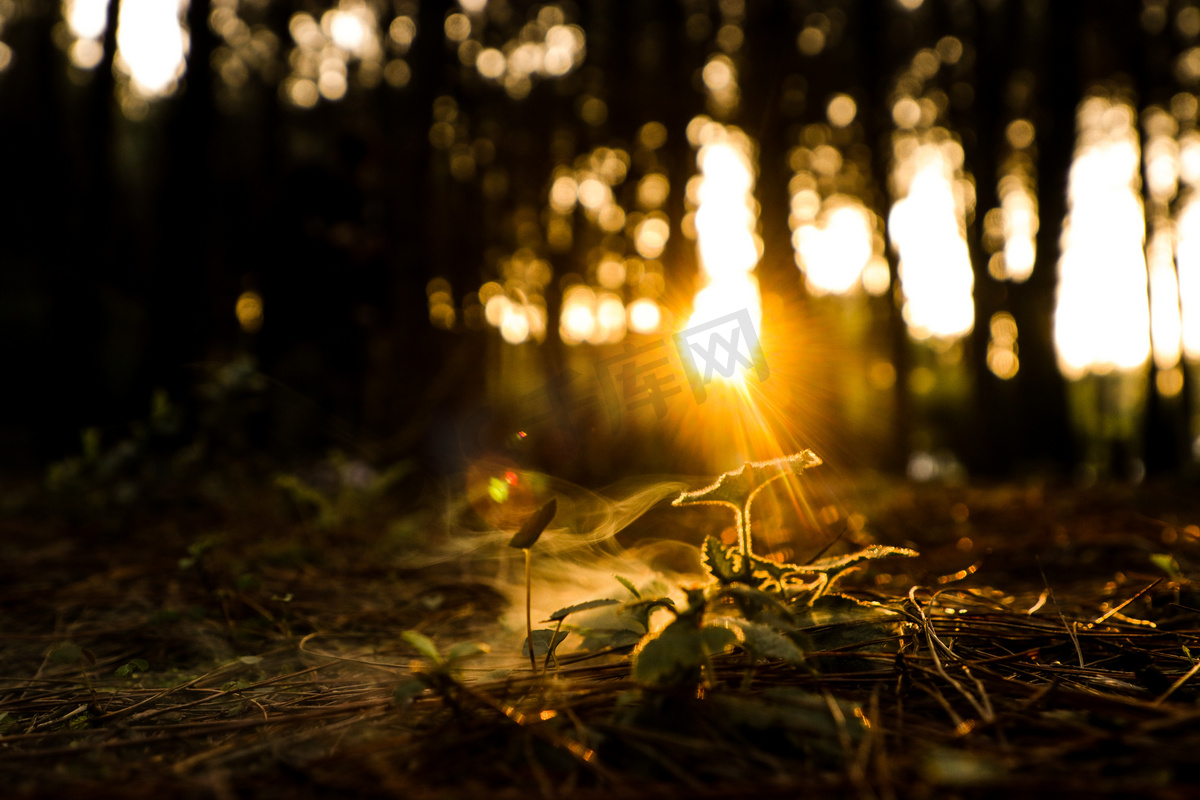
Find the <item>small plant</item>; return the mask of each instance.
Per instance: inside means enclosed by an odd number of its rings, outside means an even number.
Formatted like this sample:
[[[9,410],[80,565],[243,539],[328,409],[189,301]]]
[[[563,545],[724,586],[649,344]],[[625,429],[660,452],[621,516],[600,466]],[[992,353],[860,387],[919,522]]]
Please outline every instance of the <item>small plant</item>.
[[[738,537],[736,550],[728,547],[714,537],[708,537],[702,548],[703,563],[712,580],[708,585],[685,589],[687,604],[683,609],[666,606],[676,617],[658,632],[646,635],[634,650],[633,669],[635,679],[648,686],[711,684],[712,657],[734,644],[746,653],[752,665],[762,659],[778,659],[799,665],[805,661],[805,640],[802,629],[813,625],[812,611],[816,603],[828,595],[839,580],[869,560],[892,556],[916,556],[915,550],[874,545],[852,554],[821,559],[805,565],[774,562],[754,555],[751,533],[751,505],[756,495],[769,483],[790,474],[798,474],[822,462],[809,450],[773,461],[745,463],[739,470],[723,474],[711,486],[681,494],[672,505],[715,504],[733,508]],[[839,599],[856,608],[866,604],[838,595]],[[872,613],[886,615],[889,611],[873,604]]]
[[[539,635],[535,640],[535,633],[532,627],[532,572],[531,549],[557,513],[557,501],[553,498],[530,516],[509,541],[509,546],[523,551],[525,560],[527,637],[526,646],[531,664],[531,670],[536,673],[536,646],[540,643],[544,646],[547,657],[560,640],[558,632],[540,631],[535,632]]]
[[[452,708],[459,709],[459,693],[462,663],[468,659],[490,652],[489,646],[483,643],[461,642],[451,646],[445,653],[441,652],[429,637],[417,631],[409,630],[401,634],[402,638],[424,658],[426,666],[414,671],[413,676],[396,687],[392,696],[398,705],[403,705],[427,689],[431,690],[445,699]]]
[[[288,473],[275,475],[274,484],[285,493],[297,507],[314,511],[317,527],[324,529],[333,529],[358,518],[397,484],[414,471],[414,464],[409,461],[399,461],[381,472],[376,472],[363,462],[348,459],[344,454],[334,450],[329,456],[325,465],[328,479],[319,486],[297,475]]]

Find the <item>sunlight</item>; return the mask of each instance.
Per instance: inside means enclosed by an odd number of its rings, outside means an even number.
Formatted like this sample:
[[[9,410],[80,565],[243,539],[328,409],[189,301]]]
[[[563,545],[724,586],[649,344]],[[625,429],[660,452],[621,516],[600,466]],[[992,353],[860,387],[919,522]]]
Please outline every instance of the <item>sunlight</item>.
[[[1146,260],[1143,251],[1145,227],[1140,189],[1139,148],[1133,109],[1127,104],[1092,95],[1081,104],[1077,113],[1078,143],[1068,182],[1068,214],[1063,233],[1054,335],[1061,372],[1072,380],[1090,373],[1103,374],[1116,370],[1132,370],[1144,365],[1151,352]]]
[[[895,144],[895,164],[892,177],[896,195],[901,198],[892,206],[888,227],[899,256],[899,277],[904,300],[903,315],[911,336],[920,341],[934,338],[952,342],[970,332],[974,326],[973,274],[965,238],[966,215],[974,203],[973,187],[961,175],[963,148],[945,132],[936,131],[922,139],[910,134],[900,135]]]
[[[91,70],[98,66],[104,56],[103,38],[107,28],[107,17],[110,0],[63,0],[63,15],[71,35],[75,38],[68,50],[68,56],[72,64],[80,69]]]
[[[1180,214],[1178,221],[1178,240],[1176,256],[1178,271],[1178,287],[1181,310],[1181,332],[1183,353],[1190,361],[1200,360],[1200,195],[1193,194]]]
[[[739,312],[748,312],[750,322],[756,331],[760,329],[762,312],[757,279],[751,274],[759,260],[762,245],[757,233],[757,209],[753,194],[754,183],[753,144],[742,131],[711,121],[703,121],[696,137],[700,145],[696,160],[700,169],[695,225],[701,273],[701,287],[695,298],[692,314],[684,328],[694,328]],[[744,379],[746,368],[739,363],[732,379],[740,384]]]
[[[120,7],[117,32],[117,65],[129,76],[134,93],[142,98],[149,99],[167,96],[173,93],[186,68],[186,57],[189,47],[189,36],[183,25],[190,0],[123,0]]]
[[[814,222],[798,226],[793,234],[796,264],[804,273],[806,286],[811,295],[846,294],[854,290],[862,281],[863,273],[874,257],[873,240],[875,229],[875,215],[856,198],[843,195],[835,195],[825,200],[820,218]]]

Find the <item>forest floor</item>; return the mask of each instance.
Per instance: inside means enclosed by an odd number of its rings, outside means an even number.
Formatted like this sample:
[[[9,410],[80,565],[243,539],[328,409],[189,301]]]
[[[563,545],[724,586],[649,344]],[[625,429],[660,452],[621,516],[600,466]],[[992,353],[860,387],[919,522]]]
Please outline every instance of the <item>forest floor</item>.
[[[1080,488],[1064,485],[918,486],[875,479],[842,499],[825,520],[854,518],[855,541],[916,548],[920,557],[875,563],[844,581],[846,595],[895,608],[893,620],[869,625],[835,616],[809,628],[804,664],[767,659],[752,665],[736,648],[713,656],[697,682],[645,687],[632,679],[629,644],[582,655],[564,644],[557,663],[540,660],[535,674],[500,620],[523,597],[466,557],[413,558],[445,532],[445,512],[401,489],[373,498],[305,494],[310,483],[279,484],[247,476],[159,491],[143,501],[115,503],[111,487],[65,501],[37,487],[9,485],[0,516],[0,780],[9,797],[408,797],[793,797],[803,790],[828,790],[852,797],[1147,796],[1182,797],[1200,794],[1200,676],[1200,491],[1178,483]],[[693,515],[658,504],[637,525],[686,540]],[[446,655],[460,642],[488,642],[490,654],[443,665],[406,631],[418,631]]]

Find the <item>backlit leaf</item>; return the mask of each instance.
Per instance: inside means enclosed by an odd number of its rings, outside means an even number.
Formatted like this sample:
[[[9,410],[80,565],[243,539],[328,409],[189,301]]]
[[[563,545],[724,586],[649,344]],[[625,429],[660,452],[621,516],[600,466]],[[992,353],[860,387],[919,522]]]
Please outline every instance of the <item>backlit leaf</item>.
[[[702,548],[702,562],[711,574],[719,581],[723,583],[729,583],[740,577],[734,554],[719,539],[708,535]]]
[[[637,598],[641,599],[641,594],[633,583],[629,579],[619,575],[614,575],[614,578],[619,582]]]
[[[537,629],[532,631],[533,649],[533,655],[538,658],[544,657],[548,652],[552,653],[570,633],[566,631],[560,631],[556,632],[552,629]],[[523,638],[522,655],[529,658],[529,638]]]
[[[558,610],[551,614],[548,621],[558,621],[564,619],[571,614],[592,609],[619,604],[621,601],[614,599],[597,599],[569,606]]]
[[[657,635],[644,639],[634,653],[634,678],[640,683],[650,686],[662,686],[679,685],[695,680],[707,658],[737,641],[736,635],[728,629],[717,627],[697,628],[689,621],[677,620],[661,630]]]
[[[448,663],[452,663],[480,655],[485,654],[490,652],[490,646],[485,643],[467,642],[459,642],[448,649],[446,653],[445,658]]]
[[[809,449],[787,457],[763,462],[746,462],[737,470],[722,474],[712,485],[698,490],[684,492],[671,503],[675,506],[699,504],[722,504],[732,507],[740,515],[758,491],[771,481],[787,475],[798,474],[809,468],[820,465],[822,460]]]
[[[401,638],[415,649],[421,654],[435,663],[442,664],[442,657],[436,646],[429,637],[417,631],[410,630],[401,633]]]
[[[529,517],[509,542],[509,546],[518,549],[528,549],[532,547],[555,516],[557,509],[557,498],[553,498]]]
[[[721,617],[711,620],[710,624],[728,629],[735,633],[740,646],[757,659],[779,658],[790,663],[802,663],[805,657],[799,647],[781,631],[771,626],[734,617]]]

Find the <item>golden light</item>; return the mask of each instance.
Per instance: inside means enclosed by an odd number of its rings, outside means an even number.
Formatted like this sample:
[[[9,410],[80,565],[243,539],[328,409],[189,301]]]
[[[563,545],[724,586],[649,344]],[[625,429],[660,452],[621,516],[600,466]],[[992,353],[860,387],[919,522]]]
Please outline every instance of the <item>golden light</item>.
[[[295,45],[287,59],[293,70],[281,87],[284,97],[301,108],[312,108],[322,98],[332,101],[342,100],[349,91],[352,80],[367,88],[375,87],[381,79],[397,89],[408,84],[412,72],[403,58],[393,58],[384,63],[384,49],[375,9],[362,0],[342,0],[320,15],[319,21],[308,13],[298,12],[291,16],[288,27]],[[407,52],[416,30],[412,18],[401,16],[392,21],[388,31],[393,52]]]
[[[989,328],[990,335],[986,359],[987,366],[992,373],[1003,380],[1008,380],[1016,376],[1019,370],[1017,342],[1018,331],[1015,319],[1007,312],[998,312],[991,317]]]
[[[757,206],[753,196],[754,181],[753,144],[742,131],[707,120],[693,133],[700,146],[697,156],[700,178],[696,193],[699,202],[695,214],[697,248],[702,275],[701,287],[694,300],[692,315],[684,328],[706,324],[738,312],[746,311],[756,332],[760,327],[762,312],[757,280],[751,273],[760,258],[762,245],[757,233]],[[733,377],[735,384],[744,380],[744,367],[739,364]]]
[[[253,291],[246,291],[239,296],[235,305],[235,315],[241,328],[248,333],[255,333],[262,328],[263,320],[263,305],[261,296]]]
[[[500,326],[500,331],[503,338],[508,344],[520,344],[527,340],[530,334],[530,321],[525,309],[510,302],[503,310]]]
[[[649,259],[657,258],[663,253],[670,234],[669,224],[665,215],[660,212],[654,212],[637,224],[634,235],[635,248],[640,256]]]
[[[130,80],[131,89],[138,97],[149,99],[171,95],[185,71],[188,40],[183,24],[190,0],[123,0],[120,6],[117,31],[117,66]]]
[[[389,26],[389,36],[400,52],[404,53],[409,49],[416,35],[417,29],[415,21],[412,17],[402,15],[396,17]]]
[[[500,50],[493,48],[482,49],[476,59],[476,67],[481,76],[493,80],[498,80],[502,78],[505,72],[507,64],[506,58]]]
[[[832,125],[839,127],[846,127],[854,121],[857,113],[857,105],[853,98],[846,94],[837,94],[832,97],[827,106],[827,117]]]
[[[701,79],[705,87],[710,112],[720,116],[730,115],[737,107],[740,101],[740,92],[736,67],[731,59],[723,53],[718,53],[711,56],[701,71]]]
[[[1168,370],[1178,365],[1182,351],[1182,320],[1180,304],[1179,288],[1173,256],[1173,231],[1168,223],[1160,225],[1151,238],[1146,252],[1149,281],[1151,340],[1154,363],[1159,370]]]
[[[587,177],[578,184],[578,200],[588,211],[597,212],[612,200],[612,193],[610,187],[602,181],[594,177]]]
[[[78,37],[97,40],[102,38],[107,27],[107,16],[110,0],[64,0],[63,7],[63,14],[72,34]]]
[[[903,300],[903,315],[911,337],[922,341],[932,338],[952,342],[971,331],[974,325],[973,274],[965,238],[966,215],[974,203],[973,187],[961,175],[962,147],[944,132],[935,131],[924,138],[905,134],[896,140],[892,182],[898,199],[891,209],[888,228],[899,257],[899,274]]]
[[[562,304],[559,333],[563,342],[569,345],[577,345],[592,338],[598,326],[595,314],[595,294],[589,287],[582,285],[575,285],[564,293]]]
[[[658,305],[652,298],[641,298],[630,303],[627,308],[628,326],[631,331],[641,334],[647,334],[656,332],[661,324],[662,316]]]
[[[644,176],[638,183],[637,190],[637,203],[641,208],[650,210],[659,208],[665,203],[669,195],[670,185],[667,176],[660,173],[652,173]]]
[[[1140,191],[1140,155],[1133,109],[1126,103],[1094,95],[1081,102],[1077,114],[1077,148],[1068,178],[1068,214],[1062,237],[1054,336],[1061,372],[1073,380],[1090,373],[1103,374],[1116,370],[1134,370],[1145,364],[1151,352],[1146,260],[1143,251],[1145,225]]]
[[[619,289],[626,281],[626,265],[615,253],[607,253],[596,267],[596,277],[601,286],[611,290]]]
[[[63,0],[63,16],[67,23],[68,29],[75,40],[68,49],[68,56],[72,64],[80,69],[89,70],[94,69],[103,58],[104,50],[102,42],[107,26],[107,17],[110,0]]]
[[[470,35],[471,31],[471,21],[467,15],[460,13],[452,13],[446,17],[444,24],[444,31],[447,38],[452,41],[459,42],[465,41]]]
[[[819,222],[800,225],[793,232],[796,265],[804,272],[807,290],[814,295],[845,294],[855,289],[862,280],[864,271],[874,256],[873,241],[875,230],[875,215],[855,198],[843,195],[835,195],[827,200]]]
[[[595,313],[596,327],[588,341],[597,344],[602,343],[616,343],[621,341],[626,333],[626,308],[620,297],[611,292],[601,292],[596,302]]]
[[[1178,286],[1181,311],[1181,333],[1183,354],[1191,361],[1200,360],[1200,196],[1193,194],[1184,207],[1177,221],[1178,241],[1176,251],[1176,260],[1178,271]]]
[[[1001,208],[1003,212],[1004,258],[1004,276],[1015,282],[1023,282],[1031,276],[1036,260],[1036,236],[1039,226],[1037,199],[1032,189],[1024,179],[1011,175],[1000,181]]]
[[[645,123],[639,130],[638,135],[638,140],[641,145],[647,149],[653,150],[661,147],[666,143],[668,136],[668,132],[666,128],[662,123],[655,121]]]

